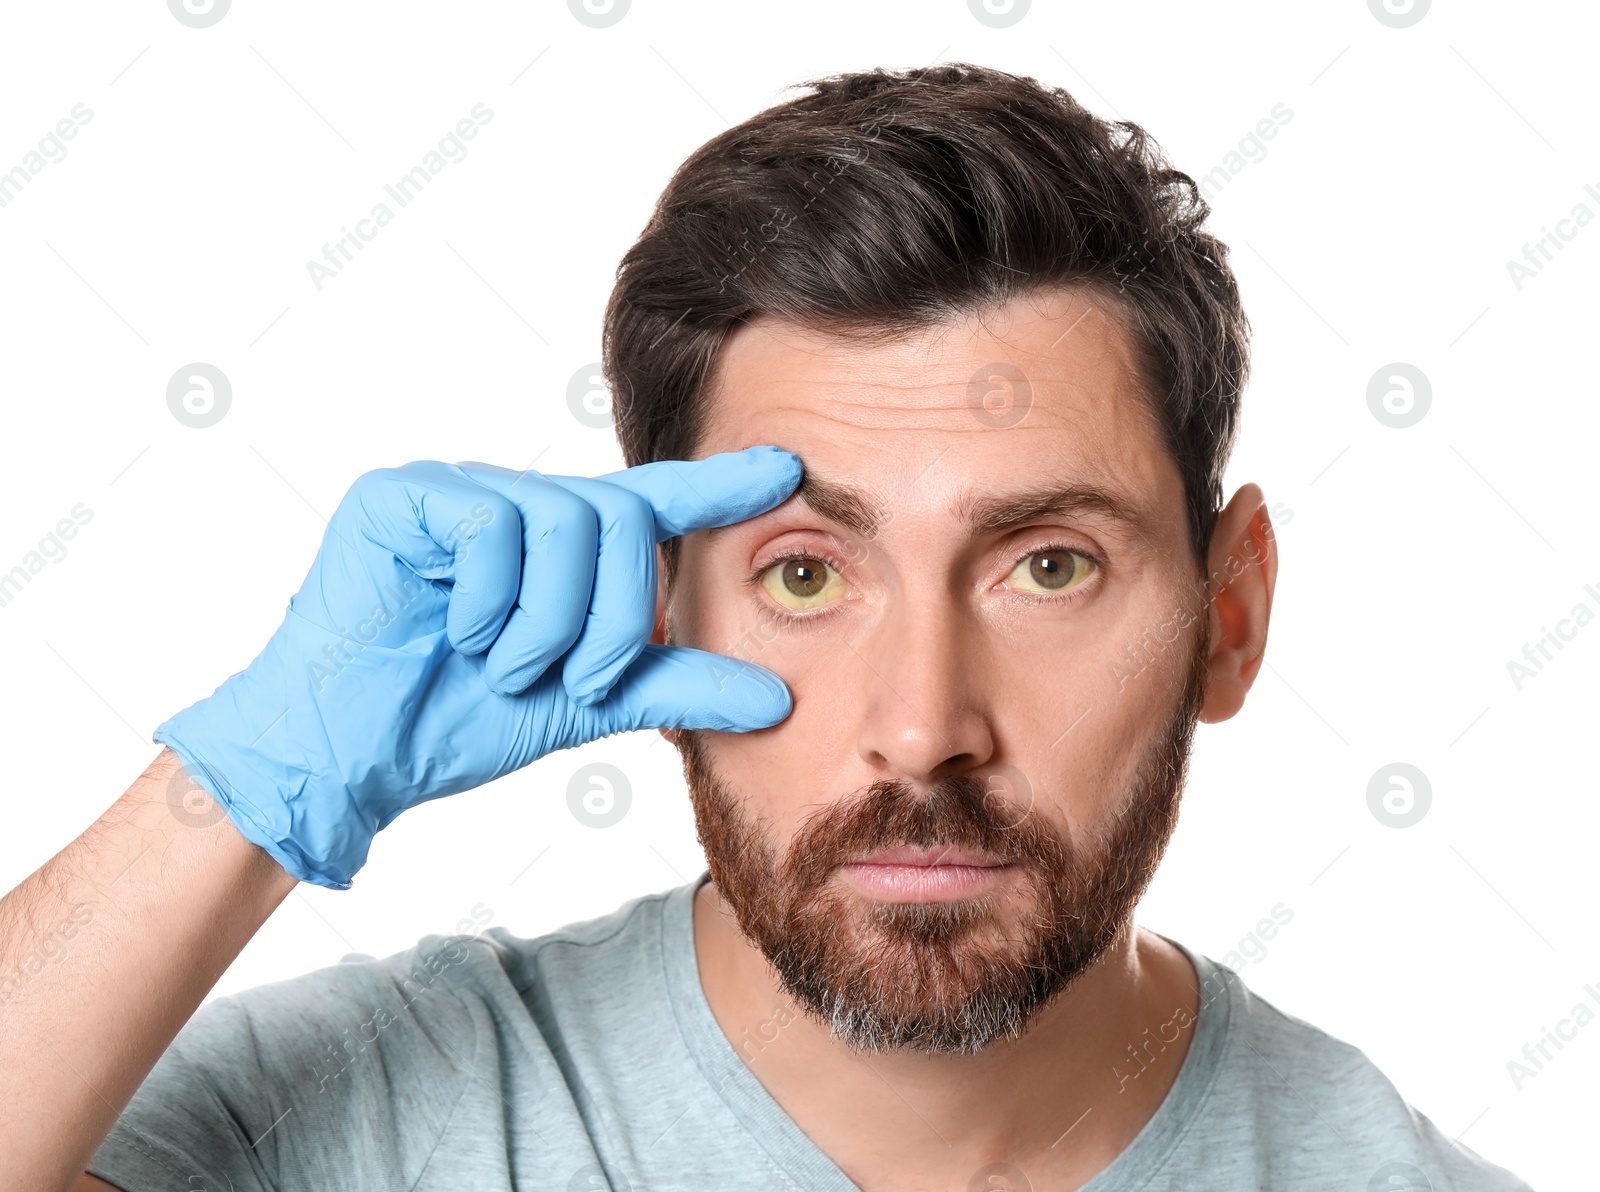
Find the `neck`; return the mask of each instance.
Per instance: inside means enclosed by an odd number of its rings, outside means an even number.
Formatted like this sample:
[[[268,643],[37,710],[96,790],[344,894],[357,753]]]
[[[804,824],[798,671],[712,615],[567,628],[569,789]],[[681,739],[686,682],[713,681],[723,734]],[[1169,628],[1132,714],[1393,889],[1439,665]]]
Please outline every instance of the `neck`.
[[[1002,1161],[1024,1172],[1034,1187],[1078,1188],[1126,1148],[1160,1105],[1182,1066],[1198,1011],[1198,978],[1186,957],[1169,941],[1131,926],[1104,956],[1034,1018],[1020,1039],[1002,1041],[975,1055],[855,1052],[833,1037],[826,1024],[806,1014],[782,987],[764,956],[743,934],[714,884],[707,880],[695,894],[694,943],[702,987],[718,1024],[750,1070],[797,1125],[865,1192],[883,1188],[965,1188],[975,1172]]]

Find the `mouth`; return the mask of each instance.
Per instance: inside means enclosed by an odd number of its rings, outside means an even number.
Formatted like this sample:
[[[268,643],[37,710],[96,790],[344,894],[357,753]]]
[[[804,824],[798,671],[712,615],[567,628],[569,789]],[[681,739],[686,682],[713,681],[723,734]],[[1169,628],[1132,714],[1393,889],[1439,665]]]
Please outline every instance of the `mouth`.
[[[897,902],[936,902],[971,897],[996,887],[1019,868],[1017,864],[980,851],[949,846],[932,848],[904,846],[877,852],[842,865],[839,872],[862,893],[879,900]]]

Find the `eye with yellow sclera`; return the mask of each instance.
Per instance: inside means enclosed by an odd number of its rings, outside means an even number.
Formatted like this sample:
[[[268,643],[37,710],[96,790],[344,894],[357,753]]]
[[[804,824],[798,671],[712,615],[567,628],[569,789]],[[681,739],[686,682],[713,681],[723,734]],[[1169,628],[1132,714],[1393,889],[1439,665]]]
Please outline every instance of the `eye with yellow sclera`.
[[[781,607],[796,611],[822,607],[848,595],[848,585],[838,571],[822,560],[812,556],[797,556],[776,561],[765,568],[760,577],[760,585]]]
[[[812,555],[797,555],[773,561],[759,573],[759,584],[776,603],[790,611],[804,611],[823,607],[849,595],[849,584],[834,566]],[[1030,553],[1019,561],[1000,586],[1006,589],[1034,595],[1049,596],[1071,593],[1095,577],[1099,565],[1086,554],[1066,548],[1048,548]]]
[[[1008,589],[1039,595],[1051,595],[1073,591],[1094,577],[1098,566],[1094,560],[1078,551],[1064,548],[1051,548],[1034,552],[1020,560],[1002,583]]]

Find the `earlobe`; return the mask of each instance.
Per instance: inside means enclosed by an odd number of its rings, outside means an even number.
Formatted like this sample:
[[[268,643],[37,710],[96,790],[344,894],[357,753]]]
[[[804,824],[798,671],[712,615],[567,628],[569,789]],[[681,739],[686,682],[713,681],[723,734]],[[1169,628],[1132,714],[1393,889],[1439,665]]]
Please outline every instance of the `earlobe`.
[[[1231,718],[1239,711],[1258,674],[1264,658],[1278,563],[1274,528],[1259,486],[1248,484],[1240,488],[1219,517],[1213,534],[1206,587],[1211,647],[1208,659],[1208,681],[1200,719],[1210,724]]]

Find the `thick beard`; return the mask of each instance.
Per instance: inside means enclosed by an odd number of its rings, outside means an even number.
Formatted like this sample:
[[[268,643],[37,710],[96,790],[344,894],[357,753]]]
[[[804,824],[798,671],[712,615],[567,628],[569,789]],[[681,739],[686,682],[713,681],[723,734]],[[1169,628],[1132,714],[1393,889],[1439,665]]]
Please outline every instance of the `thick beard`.
[[[698,828],[712,878],[746,936],[762,951],[789,995],[851,1048],[868,1052],[976,1053],[1000,1040],[1017,1038],[1036,1015],[1121,939],[1174,830],[1206,676],[1206,635],[1198,633],[1180,701],[1152,747],[1145,753],[1117,818],[1086,848],[1065,839],[1040,817],[996,801],[980,780],[966,774],[941,781],[920,798],[902,781],[881,781],[808,817],[780,863],[765,827],[745,814],[749,804],[715,774],[699,732],[676,733]],[[1020,865],[1026,898],[1012,911],[988,895],[946,902],[871,904],[843,889],[835,867],[867,853],[901,845],[974,847]]]

